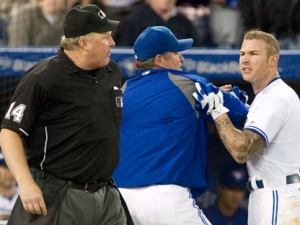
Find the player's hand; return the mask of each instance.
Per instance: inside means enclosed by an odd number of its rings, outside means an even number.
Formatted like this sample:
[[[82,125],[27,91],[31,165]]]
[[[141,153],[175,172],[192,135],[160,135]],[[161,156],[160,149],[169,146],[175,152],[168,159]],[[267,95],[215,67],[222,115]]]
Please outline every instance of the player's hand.
[[[242,90],[240,90],[237,86],[233,86],[235,87],[232,87],[229,93],[240,100],[241,101],[248,107],[249,107],[248,102],[247,104],[248,98],[248,96],[246,92]]]
[[[224,100],[223,99],[223,95],[222,91],[211,83],[204,85],[197,82],[195,83],[196,89],[197,91],[193,93],[193,97],[197,100],[196,101],[200,103],[202,111],[203,110],[205,110],[207,115],[211,115],[214,120],[221,115],[228,112],[229,111],[223,104]],[[196,106],[197,108],[197,104],[196,102]]]
[[[212,101],[212,98],[209,98],[209,94],[206,89],[206,85],[198,82],[195,83],[196,89],[197,91],[193,93],[193,97],[197,100],[195,106],[196,109],[199,109],[203,111],[207,114],[209,115],[211,112],[213,105],[213,103],[208,101]],[[211,92],[210,94],[212,94]]]
[[[221,90],[226,92],[230,92],[232,88],[232,85],[230,84],[225,84],[227,85],[220,86],[219,89],[221,89]]]
[[[26,212],[33,214],[42,215],[46,215],[47,211],[42,192],[38,186],[35,182],[27,182],[29,183],[25,183],[19,184],[19,193],[21,201]]]

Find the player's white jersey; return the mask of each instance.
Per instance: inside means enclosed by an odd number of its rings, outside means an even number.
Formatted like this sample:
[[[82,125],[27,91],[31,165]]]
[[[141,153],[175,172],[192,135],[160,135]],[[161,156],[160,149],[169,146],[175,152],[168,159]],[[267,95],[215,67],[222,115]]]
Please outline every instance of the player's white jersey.
[[[281,177],[292,174],[298,174],[300,166],[300,103],[299,98],[295,92],[284,82],[279,78],[272,81],[267,87],[257,94],[250,108],[245,125],[244,129],[248,129],[258,133],[265,139],[266,147],[257,153],[247,162],[248,170],[250,177],[264,178],[273,177]]]

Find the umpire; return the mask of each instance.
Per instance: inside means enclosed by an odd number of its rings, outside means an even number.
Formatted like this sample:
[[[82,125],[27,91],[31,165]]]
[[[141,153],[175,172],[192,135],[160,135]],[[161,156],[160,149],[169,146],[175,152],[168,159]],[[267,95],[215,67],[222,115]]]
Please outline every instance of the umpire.
[[[19,185],[19,196],[7,225],[47,225],[51,224],[62,225],[107,225],[114,224],[123,225],[132,223],[125,204],[111,178],[113,172],[118,164],[119,156],[119,129],[122,112],[122,92],[119,88],[123,83],[123,75],[116,63],[110,59],[110,52],[115,43],[111,36],[111,31],[117,27],[118,21],[108,20],[102,10],[97,5],[77,5],[67,13],[64,22],[64,35],[61,41],[61,45],[56,56],[41,61],[31,68],[22,78],[12,98],[5,117],[2,122],[0,140],[4,156]]]

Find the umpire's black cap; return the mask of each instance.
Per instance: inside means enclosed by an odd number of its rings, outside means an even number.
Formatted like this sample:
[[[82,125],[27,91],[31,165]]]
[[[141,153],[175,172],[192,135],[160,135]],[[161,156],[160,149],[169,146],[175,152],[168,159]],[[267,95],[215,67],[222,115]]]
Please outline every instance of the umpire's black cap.
[[[106,17],[105,13],[97,6],[93,4],[85,4],[76,6],[72,9],[66,14],[63,28],[65,37],[68,38],[73,38],[81,36],[93,32],[105,32],[114,30],[118,25],[120,21],[108,20]]]

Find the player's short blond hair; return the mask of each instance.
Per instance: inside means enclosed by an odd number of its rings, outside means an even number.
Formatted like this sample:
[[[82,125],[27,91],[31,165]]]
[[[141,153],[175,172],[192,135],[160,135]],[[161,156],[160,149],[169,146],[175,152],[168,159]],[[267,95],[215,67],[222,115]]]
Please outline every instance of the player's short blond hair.
[[[245,40],[251,40],[255,39],[262,40],[264,41],[266,45],[266,49],[268,54],[268,56],[275,55],[275,54],[279,55],[280,47],[279,43],[273,35],[259,30],[252,30],[248,32],[247,32],[244,37]]]

